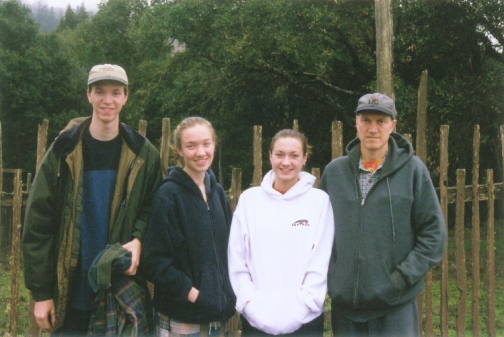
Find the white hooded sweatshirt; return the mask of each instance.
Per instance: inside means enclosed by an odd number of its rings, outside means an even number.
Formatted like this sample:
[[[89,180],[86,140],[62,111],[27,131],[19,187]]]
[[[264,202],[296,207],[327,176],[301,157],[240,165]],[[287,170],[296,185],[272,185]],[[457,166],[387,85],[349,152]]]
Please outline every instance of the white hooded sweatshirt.
[[[254,187],[247,190],[241,195],[232,220],[228,251],[229,274],[232,286],[237,298],[236,308],[255,328],[273,335],[292,333],[322,314],[327,287],[327,275],[334,234],[333,213],[328,195],[321,190],[312,187],[316,178],[307,172],[300,172],[300,180],[283,195],[272,188],[275,175],[272,170],[265,175],[260,187]]]

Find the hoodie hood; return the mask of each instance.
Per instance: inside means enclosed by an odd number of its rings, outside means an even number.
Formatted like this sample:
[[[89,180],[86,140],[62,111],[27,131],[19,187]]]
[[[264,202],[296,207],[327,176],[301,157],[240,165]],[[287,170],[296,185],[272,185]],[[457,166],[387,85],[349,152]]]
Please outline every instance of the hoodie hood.
[[[313,187],[316,180],[315,176],[312,175],[306,172],[301,171],[299,175],[299,181],[293,186],[284,194],[282,194],[273,188],[273,183],[275,179],[275,174],[273,170],[270,170],[264,177],[261,184],[261,187],[264,191],[266,193],[275,199],[279,199],[288,200],[294,199],[299,196],[306,192]]]
[[[168,182],[173,182],[184,187],[193,193],[197,195],[201,195],[201,191],[194,181],[181,167],[177,166],[172,166],[167,169],[168,174],[166,178],[162,181],[162,185]],[[205,174],[205,178],[204,180],[206,192],[207,195],[210,195],[216,187],[217,181],[213,172],[210,168]]]
[[[387,157],[381,170],[381,175],[384,177],[394,172],[406,164],[414,154],[413,148],[410,142],[404,137],[397,133],[391,133],[388,143],[388,150]],[[355,138],[347,145],[346,150],[348,156],[349,156],[351,165],[354,172],[358,171],[360,156],[360,142],[359,138]]]

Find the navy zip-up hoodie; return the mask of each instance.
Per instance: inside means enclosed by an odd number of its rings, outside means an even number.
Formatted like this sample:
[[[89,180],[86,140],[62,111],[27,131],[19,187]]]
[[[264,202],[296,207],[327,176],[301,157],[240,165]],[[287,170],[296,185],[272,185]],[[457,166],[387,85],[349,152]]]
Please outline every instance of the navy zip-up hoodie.
[[[169,168],[169,174],[160,187],[153,200],[148,226],[142,245],[142,256],[140,266],[146,276],[154,285],[154,305],[156,310],[181,322],[199,324],[225,320],[233,316],[236,300],[228,277],[227,250],[232,213],[229,202],[222,187],[218,184],[212,171],[208,169],[205,179],[207,202],[205,202],[200,189],[188,174],[179,167]],[[195,303],[188,302],[187,296],[192,286],[200,292]]]
[[[358,179],[358,167],[360,159],[360,142],[358,138],[349,143],[346,150],[347,156],[337,158],[327,165],[321,178],[320,187],[329,194],[333,209],[335,225],[335,239],[329,268],[328,281],[329,294],[334,308],[353,321],[364,322],[387,314],[414,300],[423,287],[424,275],[442,259],[446,237],[444,219],[434,187],[426,166],[414,155],[412,145],[401,135],[392,133],[388,143],[388,152],[378,180],[372,187],[363,201]]]

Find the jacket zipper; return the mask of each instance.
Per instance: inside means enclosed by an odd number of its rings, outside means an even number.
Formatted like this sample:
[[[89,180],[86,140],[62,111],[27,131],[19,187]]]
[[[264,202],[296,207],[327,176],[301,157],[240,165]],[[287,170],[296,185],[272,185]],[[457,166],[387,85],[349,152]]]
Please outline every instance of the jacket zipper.
[[[355,308],[358,308],[358,290],[360,262],[359,261],[361,243],[360,238],[362,237],[363,219],[363,215],[364,211],[363,208],[368,195],[373,189],[376,184],[384,178],[385,177],[380,177],[371,187],[364,198],[363,197],[361,203],[360,218],[360,224],[359,243],[359,247],[357,252],[356,261],[357,270],[356,273],[356,278],[354,284],[354,294],[353,299],[354,303],[353,303]],[[359,178],[357,173],[355,182],[356,182],[358,189],[359,185],[358,182],[357,182]],[[362,190],[361,193],[362,195]]]
[[[222,276],[220,262],[218,256],[218,254],[216,248],[212,221],[211,221],[210,222],[210,227],[212,238],[213,247],[217,265],[219,277],[221,281],[223,297],[224,297],[224,307],[227,302],[227,298],[224,289],[224,281]],[[210,220],[211,220],[210,210],[210,209],[209,205],[207,201],[205,201],[209,214]]]

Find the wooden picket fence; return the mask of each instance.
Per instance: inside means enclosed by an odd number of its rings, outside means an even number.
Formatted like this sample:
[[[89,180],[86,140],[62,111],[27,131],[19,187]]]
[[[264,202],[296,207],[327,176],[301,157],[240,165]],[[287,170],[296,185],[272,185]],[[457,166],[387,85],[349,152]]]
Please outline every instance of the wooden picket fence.
[[[439,196],[446,223],[448,224],[448,204],[455,204],[456,209],[454,238],[456,247],[455,262],[455,275],[449,277],[449,263],[447,251],[439,266],[435,267],[435,271],[440,273],[439,328],[435,330],[434,323],[434,313],[438,308],[434,308],[432,271],[426,275],[426,284],[423,292],[417,299],[421,329],[424,336],[448,336],[450,326],[448,300],[449,296],[454,296],[453,292],[449,294],[448,282],[450,278],[455,279],[458,292],[458,300],[455,317],[456,336],[465,336],[468,300],[472,303],[471,319],[472,323],[472,336],[480,336],[481,325],[480,312],[486,312],[485,330],[487,336],[496,336],[495,317],[495,296],[494,203],[495,199],[504,200],[502,183],[494,183],[493,170],[486,170],[486,182],[479,183],[479,154],[480,140],[479,125],[474,125],[473,150],[472,185],[465,186],[465,169],[456,170],[456,186],[448,187],[448,142],[449,126],[443,125],[440,130]],[[1,125],[0,127],[0,189],[1,207],[12,208],[12,238],[10,263],[11,277],[10,334],[16,337],[18,329],[19,275],[20,269],[20,241],[22,210],[24,201],[29,192],[31,176],[23,186],[21,170],[13,170],[13,193],[3,192],[2,185],[3,169],[1,159]],[[425,162],[427,157],[426,134],[426,74],[422,74],[418,100],[416,150],[417,155]],[[467,202],[472,202],[471,246],[472,266],[472,298],[468,299],[468,279],[465,261],[464,236],[464,209]],[[253,137],[253,163],[254,167],[252,185],[259,186],[263,175],[263,157],[262,126],[254,126]],[[480,200],[488,203],[486,230],[486,265],[483,283],[480,274]],[[163,168],[167,168],[169,163],[171,131],[170,119],[166,118],[163,122],[160,154]],[[343,124],[336,120],[332,125],[332,159],[343,155]],[[228,195],[234,211],[241,193],[242,169],[233,167],[231,185]],[[44,120],[38,129],[37,169],[46,151],[47,139],[48,121]],[[239,320],[236,314],[229,324],[233,336],[239,336]],[[32,336],[41,335],[32,318],[28,334]],[[504,163],[504,126],[500,126],[500,140],[502,148],[502,159]],[[480,308],[480,289],[486,292],[486,308]],[[146,135],[147,121],[140,121],[139,132]],[[317,184],[320,176],[320,168],[313,168],[312,172],[317,178]],[[294,120],[292,128],[298,129],[298,123]],[[405,136],[411,141],[411,135]]]

